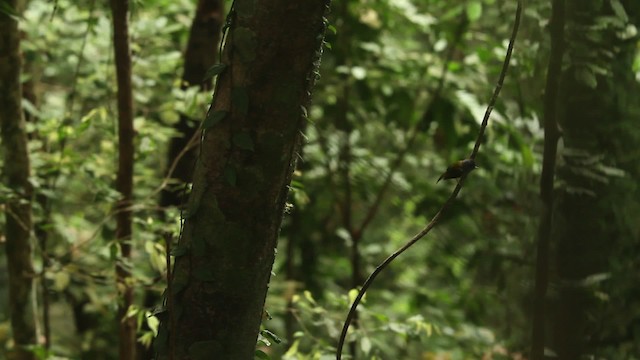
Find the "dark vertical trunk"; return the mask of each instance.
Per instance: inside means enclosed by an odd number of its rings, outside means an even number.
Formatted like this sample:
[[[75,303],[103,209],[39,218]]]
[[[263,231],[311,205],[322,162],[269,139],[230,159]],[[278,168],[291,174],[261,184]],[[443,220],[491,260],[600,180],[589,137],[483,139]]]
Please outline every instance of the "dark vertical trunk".
[[[542,173],[540,183],[540,195],[542,203],[542,213],[538,231],[533,320],[532,337],[532,347],[531,356],[533,360],[543,360],[545,344],[545,319],[546,297],[548,285],[549,259],[549,253],[551,232],[554,179],[559,133],[556,117],[556,104],[558,93],[558,82],[562,69],[562,61],[564,50],[564,0],[553,0],[552,5],[552,11],[550,23],[550,30],[551,46],[549,63],[547,73],[544,100],[544,148]]]
[[[121,253],[121,259],[116,265],[116,278],[118,291],[120,296],[118,308],[119,340],[119,360],[131,360],[135,359],[136,339],[136,317],[126,317],[127,312],[133,301],[133,289],[128,280],[132,275],[127,265],[131,256],[132,226],[132,214],[129,208],[132,203],[134,152],[133,108],[131,78],[131,59],[128,29],[129,4],[128,0],[110,0],[113,19],[113,37],[117,83],[118,131],[118,169],[116,183],[116,190],[122,195],[116,206],[116,237]]]
[[[177,257],[172,281],[174,294],[174,324],[164,321],[156,343],[161,359],[169,356],[170,336],[175,336],[175,359],[253,359],[279,231],[300,139],[300,131],[308,103],[320,56],[325,24],[323,18],[329,1],[321,0],[290,1],[276,0],[258,2],[237,0],[232,15],[233,21],[225,48],[225,63],[229,66],[218,80],[218,88],[207,124],[207,128],[194,178],[194,186],[189,201],[184,233],[174,254],[182,254]]]
[[[626,25],[618,26],[615,21],[602,26],[603,17],[617,17],[621,24],[626,22],[619,9],[609,3],[595,0],[566,0],[565,48],[568,62],[561,75],[558,105],[558,122],[562,130],[563,145],[562,159],[558,167],[558,176],[561,181],[554,198],[552,239],[556,247],[556,277],[557,298],[552,320],[553,330],[553,347],[559,359],[574,360],[596,356],[598,326],[592,321],[601,317],[602,303],[597,294],[603,274],[611,275],[612,253],[635,232],[629,228],[638,225],[626,222],[621,209],[628,209],[637,202],[637,183],[626,178],[617,170],[636,148],[638,142],[628,142],[637,127],[638,112],[633,119],[629,110],[631,104],[637,103],[638,93],[637,86],[620,78],[632,79],[631,60],[635,52],[634,42],[620,38]],[[597,73],[600,68],[607,73]]]
[[[22,93],[20,78],[21,71],[20,38],[17,21],[0,11],[0,110],[0,121],[2,141],[4,148],[4,164],[3,173],[7,187],[13,191],[12,196],[5,202],[6,226],[5,232],[9,282],[9,309],[13,338],[15,345],[13,356],[17,359],[35,359],[35,355],[24,348],[36,344],[35,319],[33,305],[33,279],[35,275],[32,262],[32,248],[30,236],[32,225],[31,208],[32,188],[29,182],[30,168],[27,137],[21,103]],[[20,5],[16,0],[10,0],[4,3],[14,9],[18,9]]]
[[[203,81],[207,70],[218,61],[218,45],[220,40],[224,4],[222,0],[199,0],[191,27],[184,57],[184,69],[181,88],[185,89],[192,86],[199,86],[202,91],[210,91],[212,83],[211,79]],[[199,119],[192,119],[181,113],[179,121],[175,126],[178,136],[171,139],[167,158],[167,167],[171,166],[185,148],[189,146],[196,130],[196,124]],[[171,176],[186,184],[191,181],[196,152],[195,149],[196,141],[192,148],[179,159]],[[182,186],[162,190],[160,205],[164,207],[169,206],[178,206],[182,203],[181,198]]]

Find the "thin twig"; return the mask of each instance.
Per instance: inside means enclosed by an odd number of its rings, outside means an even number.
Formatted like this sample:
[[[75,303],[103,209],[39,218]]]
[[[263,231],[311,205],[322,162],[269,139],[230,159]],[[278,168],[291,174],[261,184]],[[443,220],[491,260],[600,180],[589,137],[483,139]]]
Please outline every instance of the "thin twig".
[[[484,115],[483,119],[474,148],[469,158],[471,159],[475,159],[480,147],[481,142],[489,121],[490,115],[494,107],[504,82],[511,57],[516,36],[519,29],[522,6],[522,0],[518,0],[518,3],[512,32],[510,42],[509,42],[502,69],[497,83]]]
[[[166,232],[164,237],[166,245],[166,257],[167,297],[167,301],[169,320],[169,360],[173,360],[175,355],[175,351],[176,333],[175,329],[176,327],[174,311],[174,305],[173,292],[171,280],[172,276],[171,261],[171,256],[172,236],[170,232]]]
[[[381,272],[397,257],[426,235],[438,222],[444,212],[448,209],[459,193],[468,174],[464,174],[461,178],[450,196],[441,208],[423,230],[414,236],[404,245],[389,256],[379,265],[376,268],[367,279],[355,299],[347,315],[337,347],[336,359],[341,360],[343,348],[349,326],[355,315],[358,306],[362,298],[377,276]],[[487,107],[479,133],[473,150],[469,158],[475,159],[481,143],[491,113],[501,89],[509,64],[515,40],[519,27],[522,7],[521,0],[519,0],[516,11],[514,25],[507,51],[496,87]]]

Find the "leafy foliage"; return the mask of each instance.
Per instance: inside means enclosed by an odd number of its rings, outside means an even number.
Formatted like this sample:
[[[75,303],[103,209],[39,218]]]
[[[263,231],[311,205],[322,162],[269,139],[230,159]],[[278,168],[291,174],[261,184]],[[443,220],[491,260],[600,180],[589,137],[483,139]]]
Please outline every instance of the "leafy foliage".
[[[447,197],[452,183],[434,183],[447,164],[465,157],[470,151],[503,56],[515,2],[475,1],[360,0],[334,2],[313,105],[303,110],[305,142],[293,181],[266,308],[272,319],[265,318],[255,355],[257,359],[332,359],[346,313],[362,277],[424,225]],[[439,227],[382,274],[363,302],[356,327],[347,335],[359,359],[452,359],[507,358],[527,351],[537,219],[537,186],[542,155],[541,95],[549,44],[545,34],[549,5],[529,3],[512,65],[477,162],[481,167],[470,176],[460,197]],[[76,358],[115,359],[117,293],[112,264],[118,261],[112,208],[120,196],[114,189],[116,162],[115,86],[108,10],[102,2],[58,0],[55,16],[50,1],[31,1],[20,23],[23,39],[25,93],[30,88],[35,97],[25,97],[34,185],[37,195],[35,217],[50,236],[45,247],[38,247],[37,269],[49,289],[52,326],[52,340],[52,349],[36,349],[41,358]],[[195,87],[181,89],[182,55],[194,7],[193,1],[156,0],[134,4],[131,22],[136,128],[133,260],[127,264],[139,298],[128,314],[139,318],[139,341],[147,347],[158,334],[159,317],[145,298],[160,298],[165,286],[166,254],[162,233],[180,233],[180,209],[157,207],[164,176],[166,147],[181,113],[203,121],[202,128],[213,132],[229,113],[225,111],[206,113],[211,96]],[[592,89],[609,76],[605,64],[617,55],[615,46],[608,52],[572,47],[567,58],[577,79]],[[595,42],[608,42],[601,29],[615,29],[621,41],[637,41],[637,31],[622,1],[611,0],[611,15],[597,19],[592,29],[574,29]],[[576,162],[575,169],[597,182],[635,181],[628,172],[604,164],[594,155],[567,151],[565,159]],[[621,305],[616,296],[637,298],[632,280],[613,289],[604,275],[588,283],[595,297]],[[639,318],[637,301],[630,302],[628,313],[610,312],[611,319],[601,319],[604,335],[615,335]],[[255,34],[243,28],[233,30],[240,56],[248,61],[255,56]],[[611,262],[615,273],[633,273],[636,264],[629,249]],[[232,91],[233,110],[246,114],[250,101],[243,87]],[[251,132],[238,132],[230,143],[249,153],[255,150]],[[612,340],[605,352],[611,358],[631,354],[629,342],[619,344]],[[8,313],[0,313],[0,343],[8,345]],[[357,232],[379,195],[386,188],[372,221]],[[225,181],[235,185],[238,171],[231,163],[224,170]],[[214,345],[203,342],[189,351],[207,354]],[[222,63],[208,70],[206,79],[226,71]],[[181,216],[191,217],[200,204],[194,200]],[[640,55],[629,61],[640,80]],[[184,257],[189,249],[177,247],[170,255]],[[352,249],[357,242],[359,264],[354,268]],[[2,201],[16,195],[0,186]],[[630,213],[626,221],[634,223],[637,213]],[[406,148],[414,130],[417,140]],[[3,4],[0,12],[12,14]],[[631,239],[623,248],[633,249]]]

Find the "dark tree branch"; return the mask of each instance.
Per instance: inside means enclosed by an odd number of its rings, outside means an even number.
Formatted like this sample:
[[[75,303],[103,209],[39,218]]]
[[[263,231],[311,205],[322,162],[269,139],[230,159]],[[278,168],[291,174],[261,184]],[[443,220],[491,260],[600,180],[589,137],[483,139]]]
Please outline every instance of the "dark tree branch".
[[[27,348],[37,344],[34,308],[33,307],[33,280],[34,274],[30,236],[32,225],[32,201],[33,187],[29,180],[31,174],[28,138],[22,108],[22,87],[20,79],[22,68],[22,57],[20,51],[20,37],[18,21],[6,14],[0,12],[0,90],[0,134],[3,157],[2,179],[6,187],[11,190],[11,195],[3,199],[5,216],[3,232],[6,241],[3,245],[7,263],[8,289],[8,301],[6,313],[10,317],[12,337],[14,344],[12,353],[7,354],[9,358],[33,360],[37,357]],[[20,14],[22,9],[18,1],[6,1],[2,3]]]
[[[540,194],[543,206],[541,220],[538,230],[534,301],[531,360],[544,360],[544,346],[545,300],[548,284],[549,249],[550,245],[553,197],[554,175],[558,140],[560,136],[556,117],[557,97],[560,77],[562,70],[562,61],[564,49],[564,0],[553,0],[550,26],[551,46],[545,90],[544,105],[544,137],[543,164],[540,185]]]
[[[133,187],[134,141],[132,86],[131,73],[132,69],[128,25],[129,0],[110,0],[113,19],[113,41],[114,47],[117,84],[118,124],[118,168],[116,180],[116,190],[122,195],[116,206],[117,209],[128,209],[132,203]],[[119,344],[119,360],[131,360],[135,359],[136,341],[136,319],[127,315],[129,307],[133,302],[133,289],[127,279],[131,277],[131,271],[122,263],[131,257],[132,214],[131,210],[123,210],[116,215],[116,240],[120,247],[122,261],[116,262],[116,276],[118,289],[122,298],[118,306]]]
[[[175,344],[176,336],[175,327],[174,296],[171,278],[172,280],[172,271],[171,256],[173,237],[171,233],[167,232],[164,236],[166,247],[165,246],[166,256],[166,271],[167,293],[167,307],[169,315],[169,330],[170,328],[169,337],[169,360],[174,360],[175,356]]]
[[[465,179],[468,174],[464,174],[460,179],[457,185],[450,196],[441,208],[423,230],[414,236],[404,245],[389,256],[379,265],[375,269],[366,280],[354,301],[348,313],[338,342],[337,349],[336,359],[341,360],[343,348],[349,326],[355,315],[358,306],[362,298],[377,276],[381,272],[396,258],[431,231],[439,221],[442,215],[450,206],[456,198],[462,187]],[[481,143],[490,116],[503,84],[511,57],[516,36],[519,28],[522,9],[521,1],[518,1],[513,28],[512,32],[500,75],[493,94],[490,100],[482,122],[474,148],[469,158],[475,159]]]

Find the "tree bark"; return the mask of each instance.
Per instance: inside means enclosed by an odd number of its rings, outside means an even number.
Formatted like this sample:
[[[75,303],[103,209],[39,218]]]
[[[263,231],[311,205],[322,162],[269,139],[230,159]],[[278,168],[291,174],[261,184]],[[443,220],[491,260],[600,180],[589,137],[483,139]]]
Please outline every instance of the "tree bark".
[[[325,23],[323,17],[328,7],[328,0],[309,0],[299,1],[277,0],[263,1],[237,0],[232,11],[232,22],[225,47],[225,63],[229,66],[219,78],[214,103],[205,124],[206,134],[194,176],[194,184],[187,208],[187,218],[181,240],[174,252],[177,256],[172,285],[174,292],[173,325],[164,320],[156,343],[160,358],[167,358],[172,349],[176,359],[253,359],[281,221],[301,136],[300,131],[306,111],[320,58]],[[166,345],[174,342],[168,336],[175,336],[175,350]]]
[[[544,147],[542,173],[540,183],[540,195],[542,203],[542,214],[538,230],[536,264],[533,320],[532,335],[532,349],[531,354],[532,360],[543,360],[545,344],[545,321],[546,299],[548,284],[549,260],[549,254],[552,225],[553,203],[553,192],[558,140],[560,136],[556,116],[558,89],[558,82],[562,69],[562,61],[564,50],[564,0],[553,0],[550,27],[551,50],[547,73],[544,100]]]
[[[184,69],[181,87],[183,89],[196,85],[203,91],[211,90],[212,80],[203,81],[207,70],[218,61],[218,47],[224,15],[224,4],[222,0],[199,0],[191,27],[184,57]],[[193,124],[194,120],[181,113],[178,123],[174,127],[179,135],[171,139],[167,159],[167,166],[170,167],[195,134],[196,128]],[[178,162],[172,175],[184,183],[191,182],[196,152],[194,148],[185,154]],[[182,189],[164,189],[161,195],[160,206],[181,206],[181,199]]]
[[[113,19],[113,38],[117,83],[118,131],[118,169],[116,181],[116,190],[121,193],[121,198],[116,205],[116,239],[120,248],[121,255],[116,265],[116,278],[117,286],[120,297],[118,306],[119,344],[119,360],[135,360],[136,340],[136,317],[126,317],[128,309],[133,303],[133,290],[131,282],[130,262],[132,245],[132,215],[129,208],[132,203],[134,152],[134,144],[133,109],[131,75],[131,56],[129,43],[128,22],[129,0],[110,0]]]
[[[614,16],[625,23],[620,11],[606,2],[594,0],[566,0],[566,57],[569,66],[565,67],[560,79],[558,122],[562,130],[563,145],[562,160],[557,168],[561,185],[554,196],[554,208],[552,240],[556,247],[556,271],[555,286],[557,293],[552,316],[553,336],[553,349],[561,360],[577,360],[586,357],[597,357],[598,328],[593,320],[602,317],[603,305],[596,291],[607,282],[623,281],[628,274],[612,273],[612,253],[624,243],[637,237],[637,223],[627,221],[625,211],[634,207],[638,196],[637,181],[620,171],[637,149],[639,114],[637,110],[638,86],[633,84],[632,60],[635,53],[635,42],[621,38],[623,28],[611,23],[603,27],[602,18]],[[603,69],[606,73],[597,73],[596,69]]]
[[[27,137],[21,103],[22,99],[22,91],[20,77],[22,64],[20,52],[20,36],[18,30],[18,22],[3,12],[0,12],[0,107],[0,123],[5,156],[3,172],[7,186],[14,192],[5,204],[6,224],[5,232],[9,282],[9,309],[13,339],[15,343],[11,358],[21,360],[31,360],[37,357],[24,347],[36,345],[36,335],[35,316],[33,306],[33,279],[35,275],[32,262],[32,248],[30,236],[32,228],[31,204],[33,190],[29,182],[30,166]],[[10,0],[5,3],[15,10],[21,9],[17,0]]]

